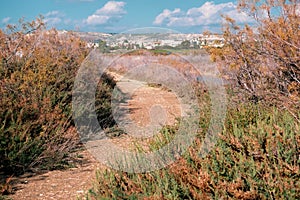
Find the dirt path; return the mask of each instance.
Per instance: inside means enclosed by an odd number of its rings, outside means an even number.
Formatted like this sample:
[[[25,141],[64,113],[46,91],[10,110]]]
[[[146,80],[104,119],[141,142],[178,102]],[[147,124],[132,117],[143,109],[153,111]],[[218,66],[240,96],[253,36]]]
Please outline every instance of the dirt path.
[[[95,170],[106,168],[96,160],[87,150],[84,150],[79,153],[82,157],[76,168],[72,168],[65,170],[59,170],[51,171],[41,174],[26,174],[16,180],[17,184],[15,185],[16,189],[15,194],[8,196],[15,200],[28,199],[33,200],[37,199],[44,200],[57,199],[55,200],[75,199],[78,197],[82,197],[92,186],[93,182],[95,179]],[[119,81],[119,85],[117,85],[122,92],[127,93],[126,89],[130,88],[130,84],[134,87],[138,84],[139,86],[132,94],[125,107],[127,107],[130,112],[126,114],[122,117],[128,118],[134,122],[139,128],[147,127],[151,122],[162,124],[174,124],[176,117],[180,117],[181,113],[179,102],[175,95],[164,89],[157,87],[149,87],[147,84],[130,80],[120,80],[121,76],[115,73],[110,73],[114,78]],[[127,147],[130,140],[126,135],[120,138],[112,139],[115,144]]]
[[[92,187],[92,182],[95,178],[95,169],[101,169],[102,167],[88,152],[87,150],[77,152],[80,157],[75,164],[78,166],[64,170],[59,170],[49,171],[45,173],[28,173],[23,175],[14,181],[17,183],[14,186],[15,194],[8,196],[15,200],[20,200],[24,199],[33,200],[46,200],[55,199],[59,200],[68,199],[75,199],[78,197],[83,196],[88,189]]]
[[[121,94],[113,95],[118,97],[115,104],[114,97],[113,98],[113,109],[115,114],[114,116],[116,121],[118,125],[123,127],[129,133],[133,136],[140,137],[141,130],[148,133],[149,136],[155,134],[155,127],[160,128],[164,125],[171,125],[175,123],[177,117],[181,116],[182,111],[181,109],[180,102],[175,94],[169,91],[165,88],[163,88],[155,84],[150,85],[145,82],[138,81],[120,77],[118,77],[117,87]],[[117,93],[115,89],[113,94]],[[117,77],[113,73],[112,76]]]

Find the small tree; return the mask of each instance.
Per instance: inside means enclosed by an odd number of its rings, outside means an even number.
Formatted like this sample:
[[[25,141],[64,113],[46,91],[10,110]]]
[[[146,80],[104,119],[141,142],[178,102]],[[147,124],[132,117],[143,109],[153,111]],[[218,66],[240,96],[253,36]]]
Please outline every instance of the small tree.
[[[99,47],[98,47],[100,50],[100,52],[105,53],[109,53],[110,51],[109,47],[107,46],[107,42],[102,40],[100,40],[98,41]]]
[[[242,27],[236,24],[234,19],[225,16],[227,24],[224,28],[224,37],[226,41],[225,47],[221,50],[211,49],[214,59],[219,61],[222,70],[233,83],[248,94],[253,101],[264,100],[273,104],[281,105],[281,107],[288,108],[293,104],[299,109],[300,85],[300,9],[298,0],[280,1],[282,0],[264,1],[240,0],[238,8],[251,16],[255,22],[252,26],[246,25]]]
[[[184,41],[180,44],[181,48],[187,49],[190,48],[191,44],[189,40],[186,40]]]

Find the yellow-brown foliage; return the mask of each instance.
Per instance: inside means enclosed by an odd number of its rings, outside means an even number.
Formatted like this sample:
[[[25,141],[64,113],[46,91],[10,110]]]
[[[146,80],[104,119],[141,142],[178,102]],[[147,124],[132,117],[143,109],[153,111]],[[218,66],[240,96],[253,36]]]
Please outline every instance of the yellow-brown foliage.
[[[80,64],[88,53],[84,42],[71,34],[59,34],[55,29],[46,30],[42,18],[39,18],[31,22],[25,22],[21,19],[19,26],[8,25],[6,30],[0,30],[0,91],[1,95],[0,108],[0,119],[1,123],[0,132],[0,161],[1,159],[0,169],[4,167],[6,170],[9,168],[17,173],[40,164],[48,165],[49,168],[54,167],[70,149],[74,148],[76,142],[76,132],[72,125],[71,116],[71,96],[73,81],[76,72]]]
[[[290,105],[297,104],[295,109],[299,109],[300,95],[300,26],[299,0],[282,1],[278,0],[272,1],[259,1],[241,0],[239,3],[239,9],[249,14],[256,21],[251,26],[247,25],[243,27],[238,26],[234,21],[227,17],[227,24],[224,28],[224,36],[226,41],[226,45],[222,50],[210,49],[213,55],[213,59],[218,61],[222,70],[236,85],[250,95],[252,100],[264,100],[273,104],[281,105],[280,107],[290,108]]]

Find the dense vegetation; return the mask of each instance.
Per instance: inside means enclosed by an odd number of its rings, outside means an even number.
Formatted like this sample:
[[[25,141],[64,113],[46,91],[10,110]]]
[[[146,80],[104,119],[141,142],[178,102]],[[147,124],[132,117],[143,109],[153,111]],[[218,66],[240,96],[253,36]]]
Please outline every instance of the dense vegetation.
[[[226,78],[233,81],[235,88],[242,90],[242,95],[255,101],[263,101],[289,111],[299,120],[297,112],[300,108],[300,57],[300,22],[299,1],[292,0],[288,1],[274,0],[276,1],[261,1],[241,0],[239,3],[239,9],[246,12],[254,18],[253,26],[247,25],[243,27],[237,25],[234,20],[224,16],[228,23],[224,28],[224,36],[227,45],[224,48],[211,50],[213,57],[219,64],[221,70]]]
[[[165,169],[148,173],[138,174],[132,174],[113,170],[99,171],[97,174],[97,182],[87,195],[88,199],[220,199],[224,198],[241,199],[298,199],[300,194],[299,149],[300,140],[299,129],[299,123],[287,112],[280,112],[275,108],[266,109],[260,105],[254,105],[248,104],[234,107],[229,109],[224,130],[217,145],[211,153],[207,157],[203,158],[199,157],[197,153],[200,148],[201,140],[197,140],[195,143],[184,156],[171,166]],[[164,130],[165,140],[157,140],[157,143],[153,143],[153,148],[159,144],[163,145],[173,132],[172,128],[168,131]]]
[[[45,27],[42,18],[39,18],[31,22],[25,22],[21,19],[18,25],[10,25],[4,30],[0,30],[0,100],[0,172],[10,175],[17,175],[34,168],[51,169],[64,167],[69,164],[66,161],[70,152],[74,150],[79,141],[76,129],[72,120],[71,105],[73,84],[76,73],[81,63],[89,52],[84,42],[71,33],[65,34],[61,34],[54,29],[48,30]],[[100,81],[96,98],[101,99],[96,103],[97,111],[106,117],[110,115],[110,104],[106,102],[110,99],[110,91],[114,83],[106,76],[105,81]]]
[[[238,8],[251,15],[256,22],[255,27],[247,25],[243,27],[237,25],[234,20],[224,16],[228,23],[224,28],[224,36],[227,44],[222,48],[212,48],[208,49],[212,56],[212,59],[218,63],[223,75],[230,83],[228,89],[230,102],[223,131],[217,144],[212,152],[206,158],[200,158],[197,153],[201,145],[201,139],[207,128],[209,112],[201,114],[199,126],[203,129],[192,147],[186,152],[185,156],[172,165],[165,169],[148,173],[138,174],[133,174],[111,170],[97,173],[97,182],[87,195],[88,199],[300,199],[300,98],[300,58],[300,30],[299,1],[253,1],[241,0]],[[176,127],[167,127],[168,131],[162,130],[166,140],[158,140],[150,145],[159,146],[165,144],[172,134],[176,133]],[[199,95],[200,102],[205,102],[203,95]]]
[[[201,130],[198,137],[182,158],[167,168],[149,173],[132,174],[109,169],[97,172],[97,181],[86,197],[90,199],[300,199],[300,58],[300,21],[298,1],[255,1],[241,0],[238,7],[251,14],[257,22],[256,27],[247,26],[241,27],[235,24],[234,20],[224,16],[228,23],[224,30],[226,45],[222,48],[214,48],[208,49],[214,61],[218,63],[223,76],[229,81],[228,90],[229,102],[224,128],[214,149],[204,159],[197,155],[201,145],[201,140],[206,133],[209,122],[210,111],[204,109],[199,116]],[[19,26],[10,26],[5,30],[0,30],[0,100],[0,171],[10,174],[18,174],[33,168],[53,169],[62,166],[66,157],[76,146],[78,139],[71,115],[72,87],[76,73],[81,63],[89,52],[84,42],[71,34],[61,35],[55,30],[46,30],[41,18],[29,23],[21,21]],[[115,84],[111,80],[104,83],[100,81],[96,96],[98,120],[103,122],[102,127],[115,126],[110,111],[109,102],[112,88]],[[176,126],[163,128],[160,138],[155,138],[149,144],[152,150],[161,147],[171,140],[176,132]],[[209,108],[209,98],[204,85],[197,83],[198,97],[202,107]],[[154,54],[169,56],[169,52],[155,49]]]
[[[0,117],[2,124],[0,130],[1,144],[0,149],[1,169],[17,174],[41,164],[48,168],[54,167],[61,161],[63,157],[70,149],[74,148],[75,142],[75,131],[72,127],[70,115],[70,107],[72,83],[77,67],[84,58],[86,54],[83,43],[72,36],[61,38],[55,30],[45,31],[42,20],[38,20],[30,23],[24,22],[20,22],[20,26],[8,26],[7,30],[0,32],[1,36],[1,63],[0,67],[1,75],[1,94]]]

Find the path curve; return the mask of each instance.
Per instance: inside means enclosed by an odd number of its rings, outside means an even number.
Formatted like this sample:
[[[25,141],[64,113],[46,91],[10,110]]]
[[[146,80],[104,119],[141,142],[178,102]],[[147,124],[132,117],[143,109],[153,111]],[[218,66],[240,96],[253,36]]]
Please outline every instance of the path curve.
[[[59,170],[49,171],[45,173],[37,174],[26,174],[14,180],[16,184],[15,186],[16,190],[14,194],[8,196],[15,200],[20,200],[24,199],[49,200],[56,199],[54,200],[76,199],[81,196],[83,196],[92,186],[94,180],[95,182],[95,173],[97,169],[102,170],[106,168],[106,167],[97,161],[86,149],[78,153],[82,158],[82,162],[77,163],[77,167],[64,170]],[[175,123],[177,117],[181,116],[180,104],[176,96],[166,89],[158,87],[152,87],[144,83],[138,82],[134,80],[121,80],[122,76],[114,72],[107,73],[110,75],[118,82],[117,86],[123,90],[123,93],[130,84],[140,84],[140,86],[133,94],[126,105],[130,111],[126,117],[129,118],[140,127],[145,127],[151,120],[151,116],[158,115],[154,119],[158,120],[159,123],[170,125]],[[126,147],[133,142],[127,135],[112,139],[113,143],[122,147]],[[165,110],[165,117],[162,121],[161,113],[161,109],[155,110],[155,105],[158,105]],[[152,109],[152,113],[148,112]]]

